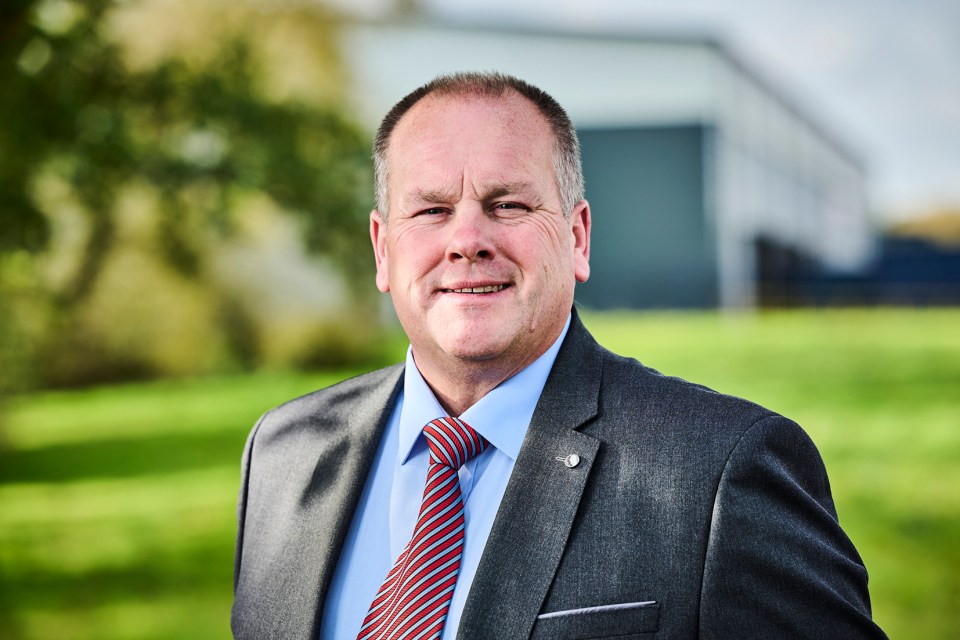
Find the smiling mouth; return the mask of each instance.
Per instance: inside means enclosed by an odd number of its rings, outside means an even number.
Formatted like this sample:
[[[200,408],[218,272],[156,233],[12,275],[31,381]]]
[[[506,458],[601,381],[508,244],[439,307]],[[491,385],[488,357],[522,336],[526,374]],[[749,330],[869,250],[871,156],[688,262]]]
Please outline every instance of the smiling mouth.
[[[444,289],[443,292],[448,293],[475,294],[482,294],[499,292],[507,287],[509,285],[501,284],[499,285],[492,285],[477,287],[471,287],[456,289]]]

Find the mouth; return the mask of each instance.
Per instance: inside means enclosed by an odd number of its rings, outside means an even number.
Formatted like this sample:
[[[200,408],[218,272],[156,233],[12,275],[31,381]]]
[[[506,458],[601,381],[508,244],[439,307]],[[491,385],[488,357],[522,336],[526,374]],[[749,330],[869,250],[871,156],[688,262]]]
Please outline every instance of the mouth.
[[[503,290],[510,285],[505,284],[501,284],[497,285],[489,285],[448,289],[440,290],[444,293],[472,294],[470,295],[495,293]]]

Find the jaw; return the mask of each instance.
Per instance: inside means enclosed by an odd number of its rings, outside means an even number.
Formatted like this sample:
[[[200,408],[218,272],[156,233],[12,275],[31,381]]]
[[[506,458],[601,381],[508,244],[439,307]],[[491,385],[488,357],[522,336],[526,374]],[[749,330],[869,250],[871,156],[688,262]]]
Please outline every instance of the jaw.
[[[427,315],[427,329],[431,341],[435,342],[442,355],[469,362],[482,362],[497,358],[503,352],[508,350],[523,321],[522,315],[513,301],[507,299],[512,293],[508,288],[494,293],[469,294],[459,293],[444,293],[440,295]]]
[[[400,317],[410,339],[417,367],[444,407],[454,415],[461,413],[495,387],[530,364],[552,344],[561,329],[565,313],[554,333],[556,309],[542,309],[533,301],[522,299],[518,287],[508,287],[501,291],[485,294],[438,294],[414,316]]]

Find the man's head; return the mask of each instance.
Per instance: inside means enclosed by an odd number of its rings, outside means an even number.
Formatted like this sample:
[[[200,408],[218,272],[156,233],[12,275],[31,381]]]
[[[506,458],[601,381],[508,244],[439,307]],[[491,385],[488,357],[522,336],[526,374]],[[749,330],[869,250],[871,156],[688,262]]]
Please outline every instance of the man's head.
[[[437,389],[444,384],[479,387],[483,393],[528,365],[547,350],[560,333],[572,305],[575,282],[588,279],[590,211],[582,197],[568,205],[564,199],[578,197],[583,182],[563,195],[564,180],[557,177],[558,144],[555,124],[534,101],[511,87],[520,81],[489,77],[502,90],[481,90],[470,84],[460,90],[417,91],[393,110],[382,128],[380,154],[385,195],[389,217],[376,209],[371,215],[371,236],[376,256],[378,289],[390,293],[399,318],[411,342],[418,368],[450,411],[465,408],[479,397],[462,389]],[[558,105],[562,121],[570,123]],[[431,84],[447,86],[442,79]]]
[[[510,92],[517,93],[531,102],[548,122],[554,137],[554,171],[565,214],[569,215],[573,205],[584,198],[584,182],[581,163],[579,141],[574,127],[565,111],[553,97],[536,87],[515,77],[499,73],[477,73],[473,72],[440,76],[410,93],[398,102],[384,118],[377,132],[374,145],[374,158],[376,206],[385,220],[388,216],[389,201],[388,184],[389,166],[387,160],[387,152],[393,132],[397,124],[407,112],[422,99],[429,95],[441,97],[472,95],[499,98]]]

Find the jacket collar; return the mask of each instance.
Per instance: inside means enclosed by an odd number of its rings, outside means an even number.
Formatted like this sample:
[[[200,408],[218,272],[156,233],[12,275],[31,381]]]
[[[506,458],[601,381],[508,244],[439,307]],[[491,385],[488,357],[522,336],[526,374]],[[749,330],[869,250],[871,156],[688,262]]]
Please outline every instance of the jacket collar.
[[[597,415],[604,352],[584,327],[574,309],[570,329],[544,388],[498,511],[465,606],[458,633],[459,638],[495,637],[500,639],[528,637],[557,570],[582,496],[600,445],[598,440],[578,430]],[[566,464],[573,453],[580,458],[575,465]]]

